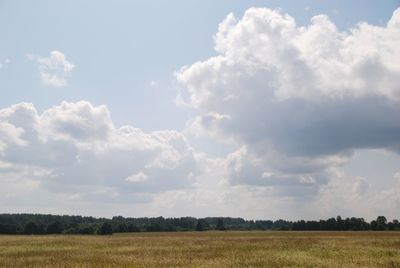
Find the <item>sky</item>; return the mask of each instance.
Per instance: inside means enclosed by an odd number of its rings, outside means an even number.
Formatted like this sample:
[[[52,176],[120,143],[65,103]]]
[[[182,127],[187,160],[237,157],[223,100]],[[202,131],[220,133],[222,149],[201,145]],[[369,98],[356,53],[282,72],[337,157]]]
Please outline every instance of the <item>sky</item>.
[[[369,220],[384,214],[389,220],[400,217],[400,1],[182,1],[175,0],[143,1],[0,1],[0,213],[34,213],[75,214],[108,217],[119,215],[134,217],[149,216],[180,217],[230,216],[251,219],[321,219],[339,215],[363,217]]]

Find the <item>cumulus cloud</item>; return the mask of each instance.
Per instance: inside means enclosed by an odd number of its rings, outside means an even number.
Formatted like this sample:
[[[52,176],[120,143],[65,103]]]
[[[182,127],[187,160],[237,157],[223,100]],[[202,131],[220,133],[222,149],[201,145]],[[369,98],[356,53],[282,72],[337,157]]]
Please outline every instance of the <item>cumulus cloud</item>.
[[[347,31],[339,31],[327,15],[319,15],[312,18],[308,27],[297,26],[293,17],[280,11],[263,8],[249,8],[240,20],[230,13],[219,26],[215,39],[216,56],[181,68],[176,74],[180,92],[177,98],[177,103],[195,110],[199,113],[191,122],[190,128],[201,129],[213,137],[233,140],[240,149],[228,156],[226,164],[231,184],[247,185],[274,185],[278,192],[289,194],[303,193],[314,196],[321,185],[325,185],[337,168],[350,159],[355,150],[377,148],[400,152],[400,64],[400,9],[396,10],[386,26],[382,27],[361,23]],[[363,188],[360,181],[358,189]]]
[[[28,58],[37,62],[39,66],[40,77],[43,84],[45,85],[57,87],[65,86],[67,83],[67,78],[71,75],[73,68],[74,70],[75,65],[67,60],[66,56],[60,51],[55,50],[50,52],[50,55],[47,57],[42,57],[37,55],[29,54]]]
[[[60,139],[73,139],[77,142],[98,141],[106,141],[109,137],[111,131],[114,127],[108,110],[105,105],[95,107],[90,104],[91,103],[85,102],[72,103],[64,102],[59,105],[45,111],[41,116],[41,122],[43,129],[42,138],[46,138],[48,136],[56,136]]]
[[[27,177],[38,184],[41,188],[54,193],[64,194],[73,199],[85,199],[101,201],[119,200],[126,201],[144,194],[156,193],[172,189],[191,188],[200,172],[204,156],[195,152],[188,144],[185,137],[176,131],[161,131],[146,133],[139,129],[129,126],[115,128],[106,105],[94,106],[90,102],[81,101],[74,103],[63,102],[59,105],[50,108],[39,114],[33,104],[27,103],[22,103],[0,110],[0,179],[13,178],[20,181]]]

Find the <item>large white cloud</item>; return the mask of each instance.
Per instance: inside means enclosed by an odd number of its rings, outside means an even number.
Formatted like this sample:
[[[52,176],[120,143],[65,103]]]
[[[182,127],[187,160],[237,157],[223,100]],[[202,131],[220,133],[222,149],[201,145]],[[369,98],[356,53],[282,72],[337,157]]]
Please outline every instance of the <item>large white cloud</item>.
[[[182,68],[176,74],[180,90],[177,100],[178,104],[198,110],[198,116],[192,120],[190,127],[203,130],[211,135],[234,141],[240,149],[229,156],[227,160],[230,181],[234,184],[270,185],[283,194],[295,195],[301,192],[315,194],[319,186],[327,183],[335,169],[349,159],[354,151],[360,149],[379,148],[400,152],[400,9],[396,10],[386,26],[382,27],[361,23],[346,32],[339,31],[326,15],[313,16],[310,26],[298,27],[292,17],[279,11],[265,8],[250,8],[239,21],[232,13],[220,24],[215,39],[215,49],[218,55]]]
[[[22,103],[0,110],[0,178],[3,184],[14,177],[16,183],[21,183],[27,179],[29,183],[51,192],[66,194],[73,198],[103,201],[118,200],[122,201],[135,200],[144,193],[156,193],[171,189],[190,188],[195,182],[200,170],[204,157],[193,150],[188,144],[185,137],[176,131],[161,131],[146,133],[139,129],[128,126],[117,128],[113,125],[108,109],[104,106],[93,106],[90,102],[81,101],[76,103],[70,103],[64,102],[39,114],[33,105],[29,103]]]

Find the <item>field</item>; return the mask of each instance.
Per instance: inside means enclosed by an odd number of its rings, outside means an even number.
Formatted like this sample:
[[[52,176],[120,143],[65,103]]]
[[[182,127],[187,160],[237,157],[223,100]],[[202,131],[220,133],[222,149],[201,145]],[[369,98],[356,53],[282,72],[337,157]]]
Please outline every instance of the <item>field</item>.
[[[63,235],[45,236],[0,236],[0,267],[400,267],[400,232],[267,232],[206,232],[152,233],[116,234],[109,236],[67,236]]]

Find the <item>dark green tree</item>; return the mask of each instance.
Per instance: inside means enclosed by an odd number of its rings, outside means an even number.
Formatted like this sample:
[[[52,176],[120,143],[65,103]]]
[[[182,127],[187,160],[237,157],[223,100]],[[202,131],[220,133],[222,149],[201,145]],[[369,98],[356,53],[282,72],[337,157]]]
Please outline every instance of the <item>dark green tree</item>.
[[[110,235],[114,232],[113,231],[111,224],[107,222],[104,222],[100,227],[97,232],[97,234],[104,235]]]
[[[370,227],[371,225],[371,230],[378,230],[378,226],[377,221],[373,220],[372,222],[371,220]]]
[[[80,226],[78,230],[79,233],[82,234],[88,235],[90,234],[94,234],[95,232],[95,228],[94,230],[93,226],[89,225],[82,225],[84,226]]]
[[[220,231],[225,230],[227,229],[225,228],[223,218],[218,218],[216,226],[216,230],[222,230]]]
[[[124,223],[120,223],[116,226],[115,231],[117,233],[122,233],[127,232],[127,228],[128,229],[126,224]]]
[[[62,223],[58,221],[54,221],[56,222],[51,223],[47,226],[46,233],[49,234],[60,234],[62,233],[64,229]]]
[[[16,234],[17,232],[17,226],[14,224],[1,224],[0,222],[0,234]]]
[[[343,230],[344,226],[344,223],[341,217],[342,216],[337,216],[336,221],[336,230]]]
[[[127,232],[140,232],[140,228],[135,225],[136,224],[131,223],[129,224],[128,224],[127,228]]]
[[[206,220],[204,219],[199,219],[197,222],[196,227],[196,231],[204,231],[209,229],[209,226]]]
[[[386,230],[387,228],[387,221],[386,217],[382,216],[378,216],[376,220],[377,224],[377,230]]]
[[[24,227],[24,234],[37,234],[39,233],[39,229],[37,224],[34,222],[30,221],[26,223]]]

